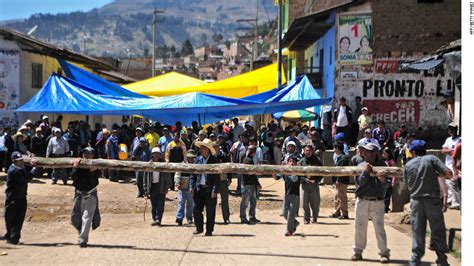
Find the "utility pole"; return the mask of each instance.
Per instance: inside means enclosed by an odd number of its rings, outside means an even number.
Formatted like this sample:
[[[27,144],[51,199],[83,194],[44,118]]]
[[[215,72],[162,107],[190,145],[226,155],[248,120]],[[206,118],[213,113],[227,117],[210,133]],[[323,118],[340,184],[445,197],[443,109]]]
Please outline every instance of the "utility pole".
[[[153,32],[152,59],[152,76],[153,78],[156,74],[156,32],[156,24],[163,21],[158,21],[157,16],[157,14],[163,13],[165,12],[161,10],[157,10],[155,7],[153,14],[152,28]]]
[[[282,86],[282,44],[282,18],[283,20],[282,0],[278,0],[278,84],[278,88],[279,90]]]
[[[257,39],[257,19],[240,19],[236,21],[239,22],[246,22],[252,25],[253,26],[252,28],[246,27],[241,27],[236,29],[239,30],[248,30],[246,31],[252,30],[254,33],[254,44],[252,45],[251,58],[250,67],[250,71],[252,71],[255,58],[256,42],[255,40]]]
[[[251,70],[253,70],[254,66],[254,62],[257,58],[258,54],[258,44],[257,46],[258,38],[258,22],[259,8],[260,0],[257,0],[257,5],[255,22],[255,26],[254,41],[252,55],[252,59]]]

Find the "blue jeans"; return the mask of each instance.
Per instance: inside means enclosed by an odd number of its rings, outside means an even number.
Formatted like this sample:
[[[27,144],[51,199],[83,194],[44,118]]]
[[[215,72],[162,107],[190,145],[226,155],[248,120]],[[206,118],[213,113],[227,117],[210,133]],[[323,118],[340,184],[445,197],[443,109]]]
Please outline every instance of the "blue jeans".
[[[254,185],[242,185],[241,190],[242,188],[242,195],[240,207],[240,216],[241,220],[247,220],[246,209],[250,202],[249,214],[249,219],[256,218],[256,200],[257,202],[256,193],[256,189]]]
[[[410,263],[412,265],[418,265],[425,252],[425,245],[427,221],[429,221],[431,232],[431,242],[433,245],[438,258],[436,262],[439,265],[448,265],[446,253],[448,252],[446,237],[446,230],[444,221],[444,217],[442,209],[443,205],[442,201],[438,198],[427,198],[419,198],[411,200],[411,215],[410,219],[413,233],[412,252],[412,257]]]
[[[176,216],[177,220],[178,220],[182,221],[185,215],[188,222],[192,221],[193,219],[193,213],[194,203],[190,193],[189,190],[185,189],[183,190],[179,190],[178,193],[178,208]]]
[[[144,189],[144,184],[143,186],[144,178],[144,172],[140,171],[136,171],[135,173],[136,179],[136,183],[138,190],[138,195],[139,197],[143,197],[145,192]]]

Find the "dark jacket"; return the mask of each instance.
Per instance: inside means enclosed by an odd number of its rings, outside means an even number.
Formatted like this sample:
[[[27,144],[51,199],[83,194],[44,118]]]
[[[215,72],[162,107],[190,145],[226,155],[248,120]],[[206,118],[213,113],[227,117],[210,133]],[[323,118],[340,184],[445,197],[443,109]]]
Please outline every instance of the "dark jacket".
[[[258,179],[257,175],[249,174],[243,174],[243,185],[249,185],[254,186],[258,184]],[[255,165],[252,157],[246,156],[243,160],[243,164]]]
[[[348,124],[349,126],[352,122],[352,119],[353,113],[351,109],[347,104],[346,106],[346,115],[348,120]],[[333,112],[333,116],[332,118],[333,122],[337,122],[338,117],[340,108],[340,106],[336,107],[338,108],[334,108]],[[347,135],[346,137],[348,137]]]
[[[341,156],[339,156],[335,164],[335,166],[350,166],[350,161],[348,156],[344,154],[341,154]],[[337,177],[333,177],[333,182],[339,182],[339,183],[348,185],[350,181],[350,177],[348,176],[339,176]]]
[[[35,156],[42,157],[46,157],[46,153],[47,145],[45,137],[39,137],[35,135],[34,135],[31,140],[30,146],[30,150]]]
[[[12,164],[9,168],[7,173],[6,194],[6,201],[22,200],[26,200],[27,196],[28,182],[35,176],[36,168],[32,168],[31,172],[23,168],[19,168]]]
[[[82,192],[86,192],[98,186],[99,182],[99,178],[101,174],[100,170],[91,171],[88,169],[73,168],[71,175],[73,180],[73,186],[74,186],[76,190],[78,190]]]
[[[386,181],[382,182],[375,176],[371,175],[371,174],[364,171],[361,175],[357,177],[355,181],[357,186],[355,193],[357,197],[366,197],[384,199],[386,188]],[[372,166],[387,166],[383,161],[379,161]]]
[[[303,166],[322,166],[322,163],[318,157],[314,154],[310,158],[304,157],[299,161],[298,165]],[[315,184],[318,185],[322,178],[321,176],[311,176],[307,178],[311,180],[315,180]],[[307,184],[310,185],[312,184]]]
[[[306,182],[307,178],[306,177],[296,176],[292,176],[277,174],[277,179],[284,179],[285,185],[285,195],[290,195],[299,196],[300,194],[300,185],[302,182]]]
[[[160,172],[160,179],[158,183],[152,183],[153,177],[153,172],[145,172],[144,175],[144,180],[143,185],[144,189],[148,195],[151,195],[151,190],[159,190],[157,191],[153,191],[153,193],[157,192],[160,194],[166,194],[171,187],[172,187],[173,177],[171,174]]]
[[[206,174],[206,192],[209,193],[213,192],[218,193],[219,189],[220,181],[220,176],[217,174]],[[192,174],[190,178],[190,189],[196,190],[200,190],[198,185],[200,182],[202,175],[200,174]],[[214,164],[218,163],[218,162],[217,158],[212,155],[208,155],[210,156],[208,159],[207,164]],[[195,164],[204,164],[204,159],[202,155],[201,155],[196,158]]]

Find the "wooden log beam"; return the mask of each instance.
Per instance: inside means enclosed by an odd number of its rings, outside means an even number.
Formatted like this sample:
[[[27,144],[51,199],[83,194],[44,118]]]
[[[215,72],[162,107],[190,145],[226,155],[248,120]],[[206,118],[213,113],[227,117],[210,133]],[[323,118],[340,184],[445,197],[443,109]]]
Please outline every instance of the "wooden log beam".
[[[103,169],[109,169],[131,171],[145,171],[150,172],[154,171],[161,172],[180,172],[196,174],[208,173],[209,174],[223,174],[228,173],[253,174],[263,176],[265,175],[278,174],[308,176],[359,176],[363,168],[352,166],[339,167],[329,166],[299,166],[271,165],[254,165],[227,163],[203,165],[179,163],[163,163],[132,161],[127,161],[100,159],[82,159],[79,168],[89,168],[93,167]],[[54,158],[34,157],[37,161],[36,166],[46,168],[71,168],[75,158]],[[403,176],[403,169],[399,167],[374,167],[374,172],[382,171],[386,172],[388,176],[394,176],[399,177]],[[31,157],[24,156],[25,163],[29,164]]]

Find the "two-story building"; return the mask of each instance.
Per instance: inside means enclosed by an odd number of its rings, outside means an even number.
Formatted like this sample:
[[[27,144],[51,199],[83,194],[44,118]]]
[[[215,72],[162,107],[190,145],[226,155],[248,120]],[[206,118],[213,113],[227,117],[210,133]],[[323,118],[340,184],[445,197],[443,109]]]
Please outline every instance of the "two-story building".
[[[441,60],[419,65],[418,69],[405,67],[412,62],[432,56],[439,56],[434,52],[441,47],[461,38],[461,0],[455,0],[352,0],[286,0],[283,9],[284,46],[290,51],[284,62],[289,80],[300,74],[307,74],[321,97],[346,98],[350,106],[354,104],[356,95],[362,97],[363,105],[367,107],[374,120],[384,120],[392,130],[405,123],[412,131],[422,127],[425,131],[442,132],[449,122],[446,107],[441,104],[447,93],[453,92],[459,102],[460,86],[460,76],[450,72]],[[329,111],[332,106],[325,106],[322,110]]]

